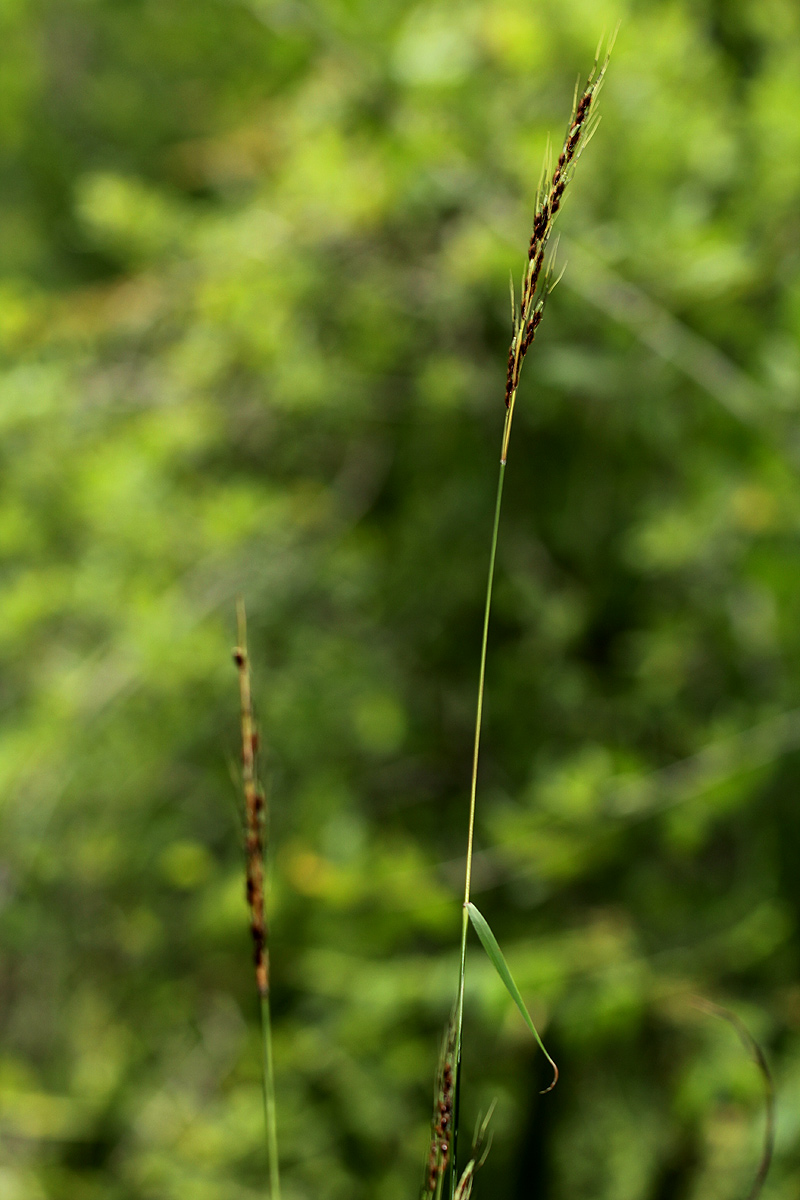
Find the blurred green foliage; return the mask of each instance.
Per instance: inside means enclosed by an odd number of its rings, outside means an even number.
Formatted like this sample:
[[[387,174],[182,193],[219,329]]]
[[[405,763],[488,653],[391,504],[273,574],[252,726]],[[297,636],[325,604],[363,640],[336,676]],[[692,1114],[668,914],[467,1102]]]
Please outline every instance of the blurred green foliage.
[[[766,1196],[794,1200],[800,1185],[800,482],[800,13],[792,0],[469,0],[194,0],[8,0],[0,14],[0,699],[0,1127],[3,1200],[247,1200],[265,1191],[256,996],[251,975],[238,816],[233,596],[245,594],[272,807],[274,1000],[280,1129],[286,1200],[413,1198],[421,1180],[439,1035],[453,995],[477,658],[508,338],[508,270],[519,271],[546,139],[561,140],[577,74],[587,75],[599,34],[623,22],[601,103],[603,119],[559,218],[566,277],[554,295],[523,382],[509,463],[490,649],[475,891],[562,1073],[558,1090],[540,1099],[549,1071],[476,941],[469,962],[465,1076],[466,1125],[496,1096],[495,1142],[475,1195],[582,1200],[731,1200],[745,1194],[759,1157],[760,1079],[730,1030],[692,1008],[693,992],[735,1007],[767,1048],[778,1084],[778,1154]]]

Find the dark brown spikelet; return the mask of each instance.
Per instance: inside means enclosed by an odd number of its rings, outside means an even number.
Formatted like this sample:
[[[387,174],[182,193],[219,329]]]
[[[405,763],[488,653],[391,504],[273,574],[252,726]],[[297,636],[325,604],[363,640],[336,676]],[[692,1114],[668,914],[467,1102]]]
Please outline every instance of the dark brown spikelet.
[[[542,315],[544,302],[553,285],[551,270],[544,267],[546,250],[557,214],[561,208],[565,191],[572,177],[577,161],[596,127],[596,101],[608,64],[611,46],[602,64],[598,60],[580,96],[576,93],[572,114],[555,168],[551,177],[547,167],[539,187],[521,292],[519,311],[514,313],[514,325],[508,359],[505,391],[506,423],[500,462],[506,462],[512,415],[523,361],[535,337]]]
[[[522,347],[522,354],[525,354],[533,341],[537,330],[542,318],[543,312],[543,308],[537,308],[527,325]]]
[[[263,852],[263,827],[265,796],[257,780],[256,758],[259,742],[253,719],[249,664],[246,642],[246,617],[243,603],[240,599],[237,603],[238,645],[232,654],[238,670],[240,695],[242,744],[242,774],[245,808],[246,897],[250,913],[250,923],[256,979],[259,994],[265,998],[269,992],[269,962],[265,908]]]
[[[533,263],[533,269],[531,273],[529,292],[532,297],[535,294],[542,268],[544,263],[545,251],[544,245],[541,245]]]

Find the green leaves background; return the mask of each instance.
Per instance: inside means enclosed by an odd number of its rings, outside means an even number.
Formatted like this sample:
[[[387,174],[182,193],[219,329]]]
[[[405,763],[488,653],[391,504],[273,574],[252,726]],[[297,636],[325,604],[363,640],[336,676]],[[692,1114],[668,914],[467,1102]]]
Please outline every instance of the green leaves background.
[[[728,1030],[697,1017],[687,998],[698,991],[736,1009],[771,1053],[778,1091],[778,1151],[769,1196],[797,1195],[800,1112],[797,783],[800,556],[798,289],[799,17],[789,0],[610,5],[489,0],[468,4],[99,0],[17,0],[2,7],[0,50],[0,847],[0,1193],[14,1199],[217,1200],[264,1194],[257,1031],[231,770],[238,754],[232,596],[245,592],[272,803],[275,1032],[286,1197],[413,1197],[421,1175],[437,1046],[453,995],[477,654],[508,338],[507,270],[518,272],[546,138],[561,138],[576,76],[588,73],[599,34],[623,23],[602,99],[603,120],[560,217],[565,265],[521,389],[507,479],[490,650],[475,890],[562,1078],[552,1095],[537,1096],[551,1078],[488,960],[470,954],[464,1080],[467,1128],[497,1095],[494,1145],[474,1195],[637,1199],[741,1196],[759,1155],[760,1081]]]

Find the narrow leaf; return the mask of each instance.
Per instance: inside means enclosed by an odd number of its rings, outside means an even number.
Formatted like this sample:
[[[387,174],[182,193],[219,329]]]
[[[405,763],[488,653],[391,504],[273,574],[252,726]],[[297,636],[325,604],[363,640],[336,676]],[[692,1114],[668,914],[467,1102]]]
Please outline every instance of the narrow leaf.
[[[547,1051],[525,1005],[520,992],[494,935],[484,917],[472,902],[468,906],[469,917],[485,951],[519,1010],[527,1026],[553,1069],[554,1075],[552,1083],[541,1093],[550,1092],[558,1080],[558,1067]]]
[[[742,1043],[751,1056],[761,1075],[764,1088],[765,1110],[766,1119],[764,1133],[762,1155],[756,1176],[746,1200],[756,1200],[761,1192],[770,1169],[774,1152],[775,1136],[775,1092],[773,1078],[763,1050],[742,1020],[732,1011],[700,997],[694,999],[695,1006],[707,1013],[718,1017],[728,1022],[736,1031]]]

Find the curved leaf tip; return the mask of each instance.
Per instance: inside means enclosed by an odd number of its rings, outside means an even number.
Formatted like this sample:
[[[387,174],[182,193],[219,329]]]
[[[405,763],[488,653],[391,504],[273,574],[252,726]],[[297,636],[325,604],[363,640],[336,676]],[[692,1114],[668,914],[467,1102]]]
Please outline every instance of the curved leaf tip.
[[[553,1089],[558,1081],[560,1071],[545,1047],[523,1000],[520,992],[497,941],[486,920],[474,904],[470,902],[468,906],[468,913],[473,926],[483,947],[510,995],[514,1001],[531,1033],[553,1069],[553,1081],[541,1094],[545,1094]]]

